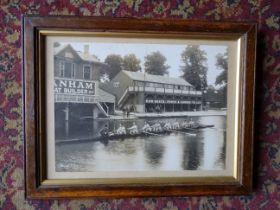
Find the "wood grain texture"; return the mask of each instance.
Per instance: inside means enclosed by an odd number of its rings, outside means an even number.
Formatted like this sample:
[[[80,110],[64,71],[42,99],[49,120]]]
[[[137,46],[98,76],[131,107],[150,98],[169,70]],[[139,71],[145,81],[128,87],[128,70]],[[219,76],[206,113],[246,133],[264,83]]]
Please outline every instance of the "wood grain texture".
[[[24,93],[25,97],[24,108],[25,146],[25,178],[27,198],[56,198],[71,197],[75,198],[96,196],[103,197],[168,196],[197,195],[222,195],[243,194],[250,193],[252,189],[252,171],[254,110],[255,65],[256,37],[257,26],[255,23],[243,22],[215,22],[184,20],[171,20],[139,19],[92,17],[50,17],[26,16],[23,20],[24,38],[23,36],[24,74]],[[46,172],[46,140],[45,115],[46,111],[45,100],[45,62],[44,57],[45,53],[44,36],[39,33],[43,30],[58,31],[56,30],[70,31],[111,32],[138,33],[155,33],[183,35],[198,37],[210,37],[222,39],[232,38],[230,39],[242,38],[241,67],[241,72],[240,76],[241,86],[240,102],[239,106],[241,113],[238,130],[239,142],[238,149],[239,153],[238,158],[238,167],[239,175],[237,181],[210,183],[205,181],[173,184],[164,183],[158,184],[132,184],[122,185],[118,184],[104,185],[76,185],[68,186],[60,185],[46,186],[41,183],[47,179]]]

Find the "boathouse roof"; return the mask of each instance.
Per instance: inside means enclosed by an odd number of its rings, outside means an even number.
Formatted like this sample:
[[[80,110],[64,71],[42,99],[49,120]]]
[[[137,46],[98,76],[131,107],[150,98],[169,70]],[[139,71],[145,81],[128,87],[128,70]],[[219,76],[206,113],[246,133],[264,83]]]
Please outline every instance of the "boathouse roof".
[[[146,73],[145,74],[141,72],[134,72],[123,70],[121,71],[124,73],[132,79],[132,80],[149,82],[156,83],[167,84],[176,85],[189,86],[193,86],[182,78],[176,78],[167,76],[155,75],[150,74]]]
[[[98,92],[98,98],[99,102],[115,103],[115,96],[102,89],[99,87]]]

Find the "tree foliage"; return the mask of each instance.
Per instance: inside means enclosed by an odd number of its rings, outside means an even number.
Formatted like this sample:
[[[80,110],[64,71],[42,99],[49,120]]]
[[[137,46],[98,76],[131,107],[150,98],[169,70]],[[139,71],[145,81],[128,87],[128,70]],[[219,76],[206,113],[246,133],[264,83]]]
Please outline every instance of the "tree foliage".
[[[145,56],[145,62],[144,64],[145,68],[145,72],[150,73],[148,74],[159,75],[163,75],[168,74],[168,71],[169,67],[166,63],[166,58],[158,51],[157,51]]]
[[[58,42],[54,42],[54,47],[58,47],[62,45]]]
[[[129,71],[136,72],[141,70],[140,62],[142,62],[134,55],[136,54],[129,54],[125,56],[124,55],[123,62],[123,69]]]
[[[225,108],[227,105],[227,90],[228,72],[228,50],[226,50],[226,52],[222,54],[221,53],[216,56],[216,67],[222,71],[217,77],[215,83],[217,85],[221,85],[219,92],[223,100],[222,106],[223,105]]]
[[[217,85],[226,85],[227,83],[228,67],[228,49],[225,53],[221,54],[222,53],[217,54],[216,59],[216,67],[222,71],[217,77],[215,83]]]
[[[206,63],[207,59],[206,56],[206,52],[200,49],[198,45],[190,45],[185,48],[181,55],[182,61],[184,65],[182,67],[181,65],[181,70],[183,73],[181,77],[185,79],[188,82],[196,88],[194,89],[200,90],[205,89],[207,86],[207,73],[208,69]]]
[[[109,77],[109,79],[111,79],[115,77],[122,69],[123,61],[122,57],[119,55],[113,54],[111,54],[107,56],[104,62],[105,63],[107,64],[107,68],[105,72]]]
[[[208,103],[209,108],[222,108],[224,107],[223,92],[222,93],[221,89],[216,89],[218,88],[211,85],[209,85],[204,95],[205,99]]]

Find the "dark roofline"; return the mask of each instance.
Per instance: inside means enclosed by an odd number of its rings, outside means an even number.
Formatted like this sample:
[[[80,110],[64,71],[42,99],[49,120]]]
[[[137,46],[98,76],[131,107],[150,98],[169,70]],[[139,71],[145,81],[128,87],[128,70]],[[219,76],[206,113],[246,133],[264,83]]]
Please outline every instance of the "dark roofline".
[[[103,62],[97,61],[92,61],[86,60],[81,57],[78,52],[79,52],[81,51],[76,51],[72,46],[71,44],[68,44],[62,48],[56,53],[55,54],[54,56],[59,57],[61,56],[56,56],[61,52],[65,49],[65,48],[70,47],[73,52],[83,61],[91,63],[100,64],[98,65],[103,65],[107,66],[108,65]]]
[[[141,79],[143,78],[137,79],[136,77],[136,79],[129,75],[130,73],[134,74],[132,73],[140,73],[144,75],[146,74],[142,72],[130,72],[126,70],[122,70],[118,73],[122,73],[121,72],[128,76],[131,80],[136,81],[143,82],[147,82],[159,84],[175,85],[184,86],[192,87],[194,86],[190,84],[190,83],[186,81],[182,78],[168,77],[169,79],[182,80],[180,81],[186,83],[184,84],[178,83],[178,84],[171,81],[169,82],[171,83],[157,81],[153,81],[149,80],[149,76],[158,77],[160,77],[167,78],[162,75],[155,75],[146,73],[147,80],[145,79]]]

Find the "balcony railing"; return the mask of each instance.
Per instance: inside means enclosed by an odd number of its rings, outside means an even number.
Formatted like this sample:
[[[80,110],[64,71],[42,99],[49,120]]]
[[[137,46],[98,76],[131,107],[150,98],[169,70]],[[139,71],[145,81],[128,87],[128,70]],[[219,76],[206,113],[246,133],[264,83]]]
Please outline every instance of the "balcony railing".
[[[198,96],[202,95],[202,92],[200,91],[192,90],[174,89],[168,88],[150,87],[133,86],[129,86],[128,89],[128,91],[140,92],[157,93],[175,94],[186,95],[194,95]]]
[[[118,102],[118,105],[121,105],[125,100],[128,96],[128,93],[131,92],[139,92],[152,93],[171,94],[176,94],[188,96],[202,96],[202,92],[201,91],[189,90],[181,90],[169,88],[150,87],[133,86],[129,86],[124,92]],[[197,103],[199,102],[195,102],[193,103]]]

